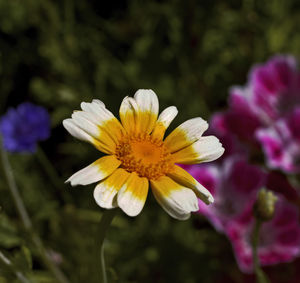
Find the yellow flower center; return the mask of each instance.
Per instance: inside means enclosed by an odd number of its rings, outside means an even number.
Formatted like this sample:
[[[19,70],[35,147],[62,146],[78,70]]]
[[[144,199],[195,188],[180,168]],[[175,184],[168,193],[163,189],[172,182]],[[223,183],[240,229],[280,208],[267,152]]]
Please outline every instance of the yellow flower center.
[[[169,172],[174,168],[174,163],[170,153],[167,149],[162,141],[158,141],[154,139],[148,134],[142,134],[134,136],[132,135],[123,137],[119,143],[116,148],[116,156],[122,163],[121,167],[130,172],[136,172],[140,177],[144,177],[155,180],[161,176],[165,175]]]

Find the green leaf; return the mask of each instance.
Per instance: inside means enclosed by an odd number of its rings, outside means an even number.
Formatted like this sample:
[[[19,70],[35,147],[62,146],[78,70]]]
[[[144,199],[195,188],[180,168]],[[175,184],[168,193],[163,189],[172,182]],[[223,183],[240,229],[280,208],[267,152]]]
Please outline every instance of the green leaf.
[[[22,246],[21,249],[21,251],[23,255],[27,265],[29,269],[32,269],[32,259],[31,252],[28,247],[24,246]]]
[[[21,243],[21,239],[18,235],[18,233],[17,229],[15,225],[5,214],[1,214],[0,217],[0,246],[6,248],[13,248],[19,246]]]

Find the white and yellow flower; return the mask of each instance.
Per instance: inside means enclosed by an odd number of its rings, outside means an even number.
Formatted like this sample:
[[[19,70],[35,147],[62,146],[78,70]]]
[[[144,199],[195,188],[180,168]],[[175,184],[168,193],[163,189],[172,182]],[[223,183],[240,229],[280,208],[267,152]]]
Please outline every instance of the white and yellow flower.
[[[175,106],[168,107],[158,116],[159,107],[158,98],[152,90],[138,90],[133,97],[124,97],[120,107],[120,122],[105,106],[100,100],[94,100],[90,103],[82,102],[81,107],[82,111],[76,111],[72,114],[72,118],[64,120],[63,124],[70,134],[79,139],[89,142],[99,150],[107,155],[98,159],[90,165],[71,176],[67,181],[73,186],[78,185],[87,185],[95,182],[99,182],[94,191],[94,198],[99,206],[109,209],[119,206],[128,216],[135,216],[140,213],[145,203],[148,194],[149,184],[156,199],[166,212],[174,218],[183,220],[189,218],[190,213],[198,210],[198,197],[207,204],[213,203],[213,196],[190,175],[175,163],[188,164],[193,164],[215,160],[223,154],[224,149],[217,138],[213,136],[201,136],[208,127],[208,123],[201,118],[190,119],[179,126],[164,139],[164,133],[178,112]]]

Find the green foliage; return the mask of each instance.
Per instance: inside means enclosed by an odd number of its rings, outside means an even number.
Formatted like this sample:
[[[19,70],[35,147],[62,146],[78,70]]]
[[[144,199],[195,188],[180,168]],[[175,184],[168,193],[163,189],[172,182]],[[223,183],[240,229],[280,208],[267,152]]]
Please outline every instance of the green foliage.
[[[12,222],[10,220],[6,215],[2,213],[0,216],[0,240],[1,246],[8,249],[16,247],[20,245],[21,243],[21,239],[18,235],[17,233],[17,229],[16,225]]]
[[[94,237],[102,211],[94,202],[92,194],[93,186],[71,188],[63,183],[71,174],[92,162],[98,154],[95,149],[70,137],[60,123],[79,107],[80,102],[97,98],[102,99],[115,114],[124,96],[133,94],[138,88],[152,88],[159,96],[161,109],[169,105],[176,105],[180,111],[174,125],[194,116],[208,117],[215,111],[225,107],[229,86],[246,82],[248,70],[254,63],[263,61],[275,53],[291,53],[298,56],[300,48],[299,23],[299,0],[256,1],[252,0],[208,1],[180,0],[160,1],[107,1],[105,8],[102,1],[0,0],[0,114],[26,100],[45,106],[51,115],[52,125],[52,134],[50,139],[41,145],[61,179],[59,187],[52,182],[36,155],[11,155],[10,159],[18,185],[37,232],[53,257],[72,283],[94,282],[93,264]],[[133,219],[120,213],[114,221],[106,243],[106,258],[110,282],[185,282],[217,282],[223,275],[231,282],[242,282],[243,277],[237,268],[229,244],[224,236],[218,234],[203,219],[196,215],[188,222],[173,221],[150,196],[141,215]],[[27,273],[32,268],[29,275],[38,282],[55,282],[38,257],[21,224],[3,178],[0,175],[0,247],[10,254],[17,267]],[[0,282],[13,282],[6,277],[2,275]]]

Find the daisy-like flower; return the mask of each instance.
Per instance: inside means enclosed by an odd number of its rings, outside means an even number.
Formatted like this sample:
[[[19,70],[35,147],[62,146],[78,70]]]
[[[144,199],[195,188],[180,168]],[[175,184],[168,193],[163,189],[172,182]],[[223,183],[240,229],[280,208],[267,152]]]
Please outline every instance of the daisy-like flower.
[[[182,220],[189,218],[192,212],[198,211],[198,197],[207,204],[213,203],[213,196],[188,173],[175,163],[190,164],[212,161],[223,155],[224,149],[218,139],[214,136],[201,136],[208,127],[208,123],[201,118],[190,119],[179,126],[168,136],[164,140],[164,133],[178,112],[175,106],[168,107],[158,116],[159,107],[158,98],[152,90],[138,90],[133,97],[125,97],[122,102],[119,111],[121,123],[105,106],[100,100],[94,100],[90,103],[81,102],[82,111],[76,111],[72,114],[72,118],[64,120],[63,124],[70,134],[77,138],[88,142],[107,155],[100,158],[90,165],[71,176],[67,181],[73,186],[78,185],[87,185],[95,182],[99,182],[94,191],[94,198],[100,207],[108,209],[119,207],[129,216],[135,216],[140,213],[145,203],[150,185],[155,198],[167,213],[174,218]]]

